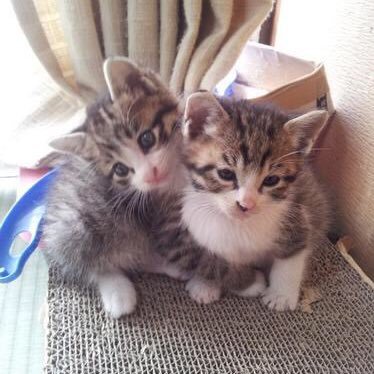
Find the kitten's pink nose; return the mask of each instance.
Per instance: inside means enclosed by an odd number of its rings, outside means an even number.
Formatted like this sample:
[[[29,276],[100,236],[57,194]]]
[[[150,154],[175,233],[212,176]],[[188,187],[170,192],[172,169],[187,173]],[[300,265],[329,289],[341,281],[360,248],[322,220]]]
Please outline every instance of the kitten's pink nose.
[[[167,173],[162,173],[157,167],[153,167],[151,171],[147,177],[145,178],[145,182],[151,184],[157,184],[163,181],[167,177]]]
[[[238,207],[241,211],[246,212],[252,210],[256,207],[256,205],[255,201],[251,198],[247,198],[242,201],[239,202],[239,201],[236,202]]]

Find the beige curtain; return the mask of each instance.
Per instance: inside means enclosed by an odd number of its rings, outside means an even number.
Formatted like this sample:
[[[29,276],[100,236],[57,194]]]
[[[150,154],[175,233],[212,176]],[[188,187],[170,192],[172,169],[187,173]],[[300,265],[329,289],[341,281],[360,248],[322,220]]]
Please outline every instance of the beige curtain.
[[[38,58],[41,65],[47,72],[50,80],[47,85],[56,89],[56,97],[65,97],[66,104],[61,110],[74,113],[74,120],[68,122],[77,122],[76,115],[92,98],[105,89],[102,67],[103,60],[107,57],[115,55],[124,55],[158,72],[162,78],[176,93],[189,92],[202,88],[212,90],[215,85],[231,68],[247,40],[266,17],[272,6],[272,0],[95,0],[12,0],[14,10],[30,46]],[[66,131],[66,124],[56,121],[56,112],[50,113],[46,110],[44,121],[46,127],[56,129],[48,134]],[[18,159],[21,164],[33,164],[36,156],[30,156],[27,161]],[[32,113],[26,120],[30,123],[35,123]],[[16,132],[17,137],[21,137],[23,132]]]

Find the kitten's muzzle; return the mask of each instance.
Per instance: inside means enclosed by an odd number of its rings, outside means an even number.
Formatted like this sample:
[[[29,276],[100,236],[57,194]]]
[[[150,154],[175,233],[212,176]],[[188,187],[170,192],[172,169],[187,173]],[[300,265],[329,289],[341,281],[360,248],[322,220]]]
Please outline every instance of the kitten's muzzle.
[[[252,199],[246,199],[243,201],[236,201],[236,204],[240,211],[245,212],[253,211],[256,206],[256,204],[254,200]]]
[[[156,185],[161,183],[165,181],[168,177],[168,173],[166,172],[160,172],[160,171],[157,167],[153,167],[151,173],[145,177],[144,182],[151,185]]]
[[[246,207],[241,205],[237,200],[236,203],[238,207],[242,212],[245,212],[249,209],[247,208]]]

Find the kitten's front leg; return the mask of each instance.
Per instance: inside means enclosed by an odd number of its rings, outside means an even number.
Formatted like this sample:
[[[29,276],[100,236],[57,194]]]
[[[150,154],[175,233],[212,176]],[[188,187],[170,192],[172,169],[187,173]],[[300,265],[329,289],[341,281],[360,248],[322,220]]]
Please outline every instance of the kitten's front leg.
[[[238,296],[249,298],[254,298],[259,296],[263,294],[263,293],[266,288],[266,282],[264,274],[260,271],[256,270],[255,272],[254,270],[254,276],[252,282],[246,287],[239,290],[235,290],[231,291]]]
[[[133,283],[120,271],[116,271],[112,272],[108,272],[99,274],[94,277],[94,280],[98,287],[105,311],[112,317],[117,319],[124,315],[132,313],[135,309],[137,300],[136,293]]]
[[[174,279],[182,281],[186,281],[191,278],[191,273],[184,271],[177,264],[173,264],[167,261],[168,260],[158,255],[154,255],[148,259],[147,263],[143,265],[143,270],[147,272],[158,274],[166,275]]]
[[[270,308],[278,311],[295,310],[297,306],[299,298],[301,285],[306,264],[311,251],[305,249],[290,257],[281,259],[275,259],[275,260],[271,269],[269,279],[269,287],[264,291],[263,302]]]
[[[191,278],[191,274],[185,271],[184,271],[177,266],[169,263],[165,263],[153,272],[156,272],[154,273],[162,274],[166,275],[176,280],[182,281],[186,281],[190,279]]]
[[[186,290],[188,291],[191,298],[201,304],[206,304],[214,302],[219,300],[222,292],[221,288],[217,283],[206,280],[196,275],[188,281],[186,285]]]

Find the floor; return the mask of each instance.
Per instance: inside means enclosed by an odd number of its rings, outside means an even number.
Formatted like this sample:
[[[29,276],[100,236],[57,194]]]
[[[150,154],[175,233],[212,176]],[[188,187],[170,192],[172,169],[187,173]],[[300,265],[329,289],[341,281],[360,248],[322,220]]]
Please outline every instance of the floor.
[[[44,333],[41,313],[44,304],[47,287],[47,280],[48,276],[47,267],[41,254],[37,250],[30,258],[24,269],[23,274],[16,280],[8,284],[0,284],[0,341],[1,373],[12,374],[39,374],[43,373],[44,351]],[[0,222],[15,200],[18,181],[17,171],[11,168],[5,168],[0,165]],[[22,247],[22,242],[16,244]]]

